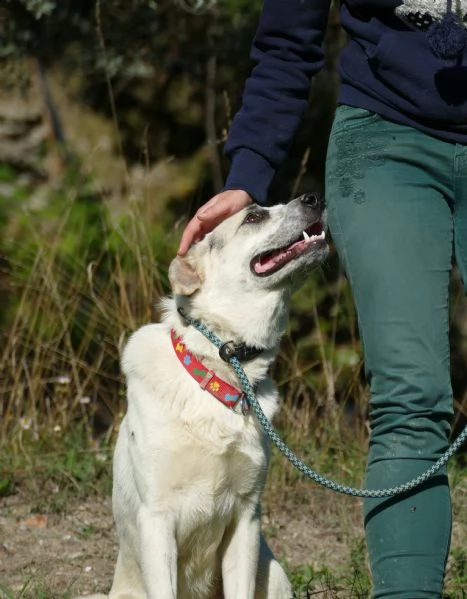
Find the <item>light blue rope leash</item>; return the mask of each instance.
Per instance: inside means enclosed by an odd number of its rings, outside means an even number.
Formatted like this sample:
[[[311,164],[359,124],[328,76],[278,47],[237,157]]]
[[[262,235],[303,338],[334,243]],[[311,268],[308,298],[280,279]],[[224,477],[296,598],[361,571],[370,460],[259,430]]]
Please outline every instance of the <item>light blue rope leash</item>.
[[[467,425],[454,442],[434,464],[422,474],[408,482],[395,487],[383,489],[360,489],[347,486],[335,482],[319,474],[308,466],[293,452],[287,446],[274,429],[264,414],[239,360],[236,356],[230,356],[229,361],[239,379],[244,392],[259,422],[267,435],[285,457],[303,474],[315,482],[329,489],[340,493],[357,497],[374,498],[383,498],[395,496],[412,490],[426,481],[445,465],[467,439]],[[219,349],[225,344],[201,322],[188,316],[181,309],[180,312],[184,319],[199,331]]]

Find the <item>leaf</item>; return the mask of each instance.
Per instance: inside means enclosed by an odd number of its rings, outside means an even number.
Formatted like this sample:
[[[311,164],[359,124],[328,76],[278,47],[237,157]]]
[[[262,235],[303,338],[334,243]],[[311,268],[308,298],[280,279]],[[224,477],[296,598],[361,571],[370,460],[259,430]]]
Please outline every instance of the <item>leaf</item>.
[[[5,497],[12,494],[13,492],[14,486],[14,482],[13,477],[9,476],[1,478],[0,479],[0,496]]]

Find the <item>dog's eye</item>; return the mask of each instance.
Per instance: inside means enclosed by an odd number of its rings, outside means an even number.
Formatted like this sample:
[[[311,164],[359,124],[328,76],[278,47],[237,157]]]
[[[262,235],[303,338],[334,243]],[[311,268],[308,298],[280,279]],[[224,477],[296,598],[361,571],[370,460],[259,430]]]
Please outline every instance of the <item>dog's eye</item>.
[[[264,220],[266,213],[265,211],[253,211],[248,213],[244,219],[243,224],[255,224],[260,222]]]

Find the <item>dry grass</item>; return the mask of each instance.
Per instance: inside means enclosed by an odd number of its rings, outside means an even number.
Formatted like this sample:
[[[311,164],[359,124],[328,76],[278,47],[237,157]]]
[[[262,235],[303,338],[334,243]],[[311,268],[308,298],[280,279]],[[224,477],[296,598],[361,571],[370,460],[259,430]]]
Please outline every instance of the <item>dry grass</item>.
[[[1,417],[0,424],[0,498],[22,490],[36,511],[59,512],[70,502],[94,493],[107,494],[110,487],[110,457],[114,437],[124,408],[123,385],[119,369],[120,350],[127,335],[139,325],[154,318],[154,304],[167,288],[166,265],[175,251],[177,232],[169,220],[154,225],[146,215],[148,203],[132,201],[122,219],[113,224],[102,201],[92,194],[83,201],[82,190],[76,183],[68,184],[42,209],[17,215],[8,222],[0,292],[5,308],[1,317],[0,392]],[[285,438],[309,464],[344,483],[358,486],[362,478],[367,436],[367,392],[361,380],[360,350],[351,298],[342,277],[329,269],[316,273],[294,300],[291,322],[273,373],[285,399],[278,424]],[[317,493],[310,508],[317,520],[327,512],[329,521],[339,522],[347,552],[341,567],[296,564],[299,557],[289,566],[298,597],[369,597],[369,582],[361,536],[354,533],[358,523],[339,496]],[[461,469],[452,466],[451,475],[453,479],[456,523],[453,556],[450,563],[447,598],[462,598],[467,581],[467,556],[461,540],[466,529],[465,492]],[[285,526],[291,531],[295,510],[303,507],[289,502],[291,494],[303,499],[301,476],[274,451],[265,504],[281,504],[289,517]],[[33,579],[18,595],[0,588],[0,597],[68,597],[66,590],[57,594]],[[89,202],[94,202],[95,210],[88,215]],[[309,305],[320,306],[311,315]]]

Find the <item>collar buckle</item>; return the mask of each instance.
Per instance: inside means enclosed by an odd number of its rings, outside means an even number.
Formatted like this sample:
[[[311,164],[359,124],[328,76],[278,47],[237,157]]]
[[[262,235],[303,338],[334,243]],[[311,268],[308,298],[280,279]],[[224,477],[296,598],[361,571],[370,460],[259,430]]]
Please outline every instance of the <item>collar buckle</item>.
[[[248,416],[251,410],[251,407],[245,394],[246,393],[241,393],[240,397],[236,403],[231,409],[235,414],[239,415]]]

